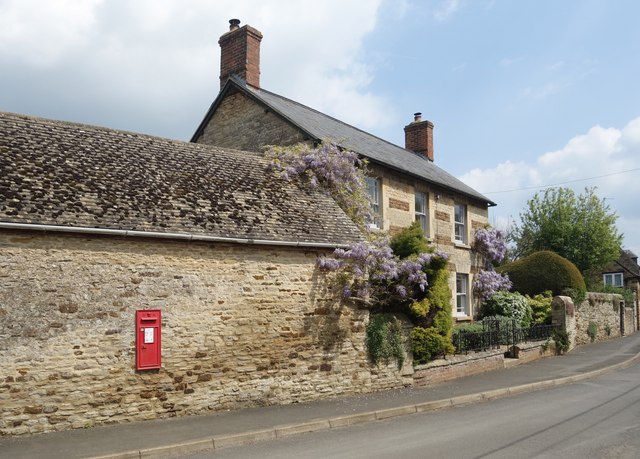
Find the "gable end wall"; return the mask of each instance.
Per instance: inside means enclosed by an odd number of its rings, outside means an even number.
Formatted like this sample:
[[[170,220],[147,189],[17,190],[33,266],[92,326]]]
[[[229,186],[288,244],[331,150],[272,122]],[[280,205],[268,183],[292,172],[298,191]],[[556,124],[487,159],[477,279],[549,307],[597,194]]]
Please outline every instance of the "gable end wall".
[[[241,150],[261,152],[264,145],[291,145],[307,140],[302,132],[285,121],[279,116],[238,91],[226,96],[221,102],[196,143],[200,143]]]

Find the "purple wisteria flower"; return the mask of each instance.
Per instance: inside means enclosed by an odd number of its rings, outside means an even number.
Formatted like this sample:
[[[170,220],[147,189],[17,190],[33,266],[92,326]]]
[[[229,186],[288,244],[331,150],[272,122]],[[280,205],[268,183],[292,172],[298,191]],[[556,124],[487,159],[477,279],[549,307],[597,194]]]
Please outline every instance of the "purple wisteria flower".
[[[474,277],[472,289],[475,295],[481,302],[485,302],[495,294],[500,291],[507,291],[513,286],[508,276],[500,274],[492,270],[478,272]]]
[[[504,259],[507,249],[505,232],[501,230],[493,228],[480,228],[475,232],[474,249],[489,261],[499,263]]]

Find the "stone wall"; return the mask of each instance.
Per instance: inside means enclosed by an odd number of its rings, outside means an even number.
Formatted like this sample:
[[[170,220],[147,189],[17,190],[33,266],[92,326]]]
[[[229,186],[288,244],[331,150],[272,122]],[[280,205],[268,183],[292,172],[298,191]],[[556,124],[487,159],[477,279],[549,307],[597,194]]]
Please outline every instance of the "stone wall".
[[[412,384],[411,375],[404,375],[392,366],[377,369],[368,363],[364,341],[368,312],[337,303],[315,268],[317,251],[242,245],[230,245],[3,231],[0,235],[0,434],[24,434],[191,414],[260,405],[301,402],[324,397],[399,387]],[[162,370],[135,372],[134,321],[135,309],[161,309],[163,314],[162,347]]]
[[[561,325],[570,335],[570,349],[576,346],[592,342],[588,332],[590,322],[596,323],[596,333],[594,341],[600,341],[622,336],[620,325],[621,308],[624,315],[624,334],[629,334],[636,331],[634,313],[633,308],[625,308],[622,295],[588,292],[586,300],[576,306],[569,297],[562,296],[554,297],[552,304],[552,323]]]
[[[295,128],[273,112],[250,100],[244,94],[237,92],[224,98],[209,123],[205,128],[202,134],[196,141],[205,144],[248,151],[261,152],[264,145],[279,145],[283,146],[295,144],[307,140],[302,132]]]
[[[415,218],[415,191],[426,193],[428,199],[429,225],[427,237],[436,248],[445,252],[449,255],[449,263],[451,274],[449,281],[451,291],[456,293],[456,279],[454,273],[468,274],[470,312],[469,316],[458,316],[457,320],[470,320],[474,315],[471,288],[473,277],[480,269],[479,263],[471,249],[471,242],[475,231],[488,224],[488,210],[477,203],[460,195],[442,191],[424,182],[412,179],[376,165],[372,163],[369,167],[371,175],[382,178],[382,192],[383,196],[382,209],[383,228],[393,234],[412,223]],[[467,228],[468,244],[461,244],[454,241],[454,203],[467,205]],[[452,300],[455,302],[455,294]]]

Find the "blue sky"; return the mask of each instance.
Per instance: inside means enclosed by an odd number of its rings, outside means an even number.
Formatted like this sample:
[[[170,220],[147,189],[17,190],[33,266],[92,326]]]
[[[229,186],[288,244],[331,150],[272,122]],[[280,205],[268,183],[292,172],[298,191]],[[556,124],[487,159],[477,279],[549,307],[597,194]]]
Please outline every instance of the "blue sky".
[[[403,128],[418,110],[435,124],[435,162],[498,203],[489,213],[492,224],[504,227],[517,219],[531,195],[546,185],[564,184],[579,191],[591,185],[619,215],[618,226],[625,235],[625,246],[640,254],[640,31],[640,2],[633,0],[411,0],[398,1],[276,0],[224,1],[198,0],[0,0],[0,110],[36,115],[188,140],[217,93],[219,64],[218,37],[228,30],[228,18],[238,18],[263,32],[261,86],[332,115],[402,146]]]

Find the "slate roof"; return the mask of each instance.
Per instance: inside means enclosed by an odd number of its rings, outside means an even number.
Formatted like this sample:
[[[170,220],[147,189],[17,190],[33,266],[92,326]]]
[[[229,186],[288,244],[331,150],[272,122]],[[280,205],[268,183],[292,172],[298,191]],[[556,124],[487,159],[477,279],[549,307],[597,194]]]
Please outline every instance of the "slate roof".
[[[624,273],[624,277],[635,277],[640,278],[640,267],[637,263],[637,256],[632,252],[628,250],[620,249],[620,257],[614,262],[606,267],[606,272],[618,272],[622,269]]]
[[[319,192],[306,191],[265,171],[266,161],[255,154],[97,127],[0,112],[0,223],[51,225],[62,227],[95,228],[161,233],[175,233],[256,241],[276,241],[290,243],[344,245],[360,239],[359,231],[332,200]]]
[[[236,88],[263,104],[318,141],[331,140],[342,147],[356,152],[372,161],[437,185],[449,190],[460,193],[485,203],[489,206],[496,206],[494,202],[420,155],[382,139],[299,103],[269,91],[252,87],[236,75],[232,75],[214,102],[191,140],[196,141],[208,123],[220,102],[231,88]]]

